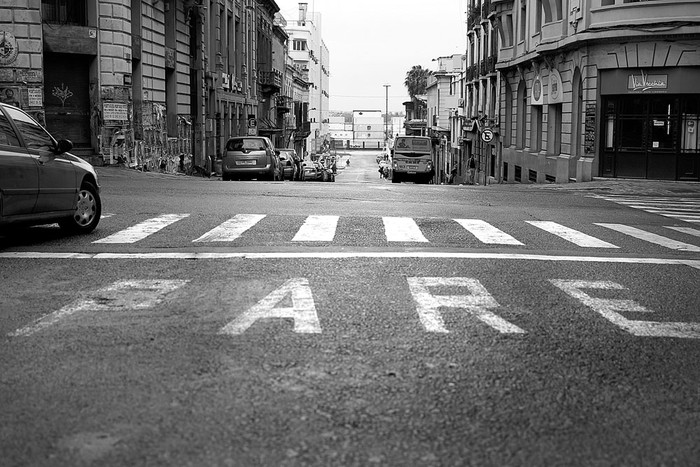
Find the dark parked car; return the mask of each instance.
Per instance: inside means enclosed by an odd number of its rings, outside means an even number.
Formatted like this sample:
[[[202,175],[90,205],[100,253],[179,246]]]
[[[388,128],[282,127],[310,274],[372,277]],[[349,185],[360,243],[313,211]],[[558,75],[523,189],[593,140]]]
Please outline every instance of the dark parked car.
[[[72,149],[72,143],[67,140],[56,141],[44,128],[25,112],[16,107],[0,103],[0,226],[19,224],[44,224],[58,222],[62,228],[75,233],[87,233],[93,231],[99,223],[101,215],[101,202],[97,175],[91,164],[67,152]]]
[[[283,180],[283,169],[279,157],[276,153],[270,138],[258,136],[243,136],[230,138],[227,143],[222,163],[222,180],[238,179]]]
[[[299,159],[294,149],[279,149],[275,151],[278,155],[283,168],[283,179],[295,180],[299,179]]]

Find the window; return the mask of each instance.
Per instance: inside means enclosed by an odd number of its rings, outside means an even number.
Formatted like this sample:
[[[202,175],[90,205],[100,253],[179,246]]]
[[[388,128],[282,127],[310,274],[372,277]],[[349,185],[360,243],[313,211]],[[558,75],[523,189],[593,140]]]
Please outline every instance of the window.
[[[521,149],[525,147],[526,134],[525,130],[527,106],[527,97],[525,80],[520,80],[517,93],[517,110],[516,133],[516,148]]]
[[[509,147],[512,145],[512,121],[513,105],[512,92],[510,83],[506,78],[505,83],[505,129],[503,137],[504,141],[504,146]]]
[[[19,140],[10,123],[6,116],[0,112],[0,145],[13,146],[20,146]]]
[[[561,152],[562,117],[562,104],[550,104],[548,107],[548,127],[547,131],[548,135],[548,153],[558,156]]]
[[[575,68],[572,86],[572,109],[571,142],[571,146],[570,153],[573,155],[578,155],[581,153],[582,133],[582,129],[583,95],[583,89],[581,75],[579,68]]]
[[[30,117],[23,112],[15,109],[8,108],[7,111],[10,116],[14,121],[23,137],[23,138],[28,149],[35,149],[46,148],[50,149],[55,147],[54,139],[37,123]]]
[[[519,27],[519,41],[524,41],[526,34],[526,25],[528,17],[527,14],[527,8],[525,4],[523,4],[520,11],[520,19],[518,27]]]
[[[87,26],[86,2],[83,0],[42,0],[42,19],[48,23],[54,23],[66,25]]]
[[[303,51],[307,50],[307,41],[303,39],[294,39],[293,44],[293,50],[298,51]]]
[[[532,105],[531,110],[530,145],[531,151],[538,151],[541,149],[542,133],[542,106],[537,105]]]

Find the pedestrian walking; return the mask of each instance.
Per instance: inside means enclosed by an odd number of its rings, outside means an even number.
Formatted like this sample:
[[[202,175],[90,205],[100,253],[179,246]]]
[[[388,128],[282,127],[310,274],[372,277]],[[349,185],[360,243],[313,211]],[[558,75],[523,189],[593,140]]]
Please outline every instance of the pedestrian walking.
[[[473,185],[475,182],[476,163],[474,158],[471,154],[467,162],[468,171],[469,175],[468,184]]]

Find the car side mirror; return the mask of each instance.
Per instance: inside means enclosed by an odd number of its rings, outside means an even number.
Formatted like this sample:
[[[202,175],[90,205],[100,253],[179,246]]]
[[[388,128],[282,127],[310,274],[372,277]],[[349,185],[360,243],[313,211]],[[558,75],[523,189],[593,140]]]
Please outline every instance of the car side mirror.
[[[73,145],[71,141],[66,139],[62,139],[57,142],[57,153],[60,154],[70,151],[73,147]]]

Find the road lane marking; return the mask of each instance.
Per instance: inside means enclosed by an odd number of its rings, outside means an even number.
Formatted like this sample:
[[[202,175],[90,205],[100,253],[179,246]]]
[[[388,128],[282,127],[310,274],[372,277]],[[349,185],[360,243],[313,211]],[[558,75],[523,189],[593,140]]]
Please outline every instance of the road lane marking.
[[[654,258],[624,257],[553,255],[474,252],[398,251],[373,252],[361,251],[350,252],[346,251],[332,252],[319,251],[315,252],[190,252],[126,253],[88,253],[66,252],[58,253],[36,252],[0,252],[0,259],[84,259],[167,260],[299,260],[315,259],[324,260],[347,259],[446,259],[469,260],[514,260],[562,262],[603,263],[661,265],[683,265],[700,269],[700,259]]]
[[[640,313],[652,313],[648,309],[633,300],[621,299],[606,299],[593,297],[583,291],[583,289],[614,290],[627,290],[624,286],[610,281],[596,281],[562,280],[550,279],[551,283],[569,295],[595,311],[612,323],[631,334],[643,337],[670,337],[700,339],[700,323],[666,322],[631,320],[617,312]]]
[[[293,278],[288,280],[279,288],[272,292],[248,310],[231,321],[220,330],[218,334],[238,335],[243,333],[259,320],[277,319],[282,318],[292,319],[294,323],[294,333],[321,333],[321,328],[309,283],[306,278]],[[287,295],[291,295],[292,307],[276,307]]]
[[[493,313],[491,310],[500,306],[477,279],[462,277],[408,277],[407,279],[410,291],[416,303],[419,318],[427,332],[444,333],[449,333],[444,324],[440,308],[456,308],[465,310],[471,313],[486,324],[502,333],[525,333],[525,331]],[[469,295],[435,295],[430,292],[430,287],[463,287],[468,289]]]
[[[522,243],[513,237],[488,223],[479,219],[453,219],[471,233],[480,241],[487,244],[524,245]]]
[[[313,215],[307,217],[304,223],[291,241],[304,242],[333,241],[335,237],[339,216],[329,216]]]
[[[382,217],[383,220],[387,241],[392,242],[428,242],[428,240],[424,237],[417,224],[412,218],[404,217]]]
[[[161,302],[165,296],[189,282],[188,280],[122,280],[114,283],[93,293],[93,297],[74,302],[38,319],[33,324],[20,328],[7,336],[16,337],[32,335],[69,317],[81,311],[119,311],[127,309],[144,309],[151,308]]]
[[[686,243],[678,241],[633,227],[621,224],[607,223],[597,223],[594,225],[598,225],[639,239],[671,249],[681,251],[696,252],[700,252],[700,247]]]
[[[548,221],[525,221],[528,223],[536,227],[553,234],[578,246],[588,248],[620,248],[612,244],[554,222]]]
[[[257,224],[261,220],[266,217],[265,215],[253,214],[239,214],[226,221],[193,241],[193,243],[198,242],[231,242],[238,238],[245,232]]]
[[[665,225],[666,228],[674,230],[683,233],[691,235],[698,237],[700,237],[700,230],[688,227],[666,226]]]
[[[104,238],[93,242],[99,244],[115,244],[134,243],[143,239],[182,219],[189,217],[189,214],[165,214],[142,222]]]

